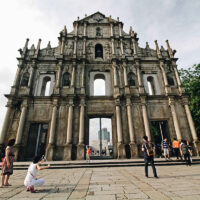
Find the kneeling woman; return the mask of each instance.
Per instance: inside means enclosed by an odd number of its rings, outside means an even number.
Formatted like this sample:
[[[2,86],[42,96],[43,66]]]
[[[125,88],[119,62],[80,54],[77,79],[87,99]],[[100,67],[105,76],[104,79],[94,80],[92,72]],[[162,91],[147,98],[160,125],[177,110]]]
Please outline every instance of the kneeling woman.
[[[31,191],[31,193],[35,193],[34,186],[40,186],[44,184],[44,179],[37,179],[37,171],[40,170],[46,169],[50,168],[50,165],[49,165],[45,167],[40,167],[40,162],[41,158],[40,156],[36,156],[33,161],[33,163],[31,163],[28,169],[28,171],[26,177],[24,181],[24,185],[27,187],[27,191]],[[44,162],[44,160],[41,161],[42,162]]]

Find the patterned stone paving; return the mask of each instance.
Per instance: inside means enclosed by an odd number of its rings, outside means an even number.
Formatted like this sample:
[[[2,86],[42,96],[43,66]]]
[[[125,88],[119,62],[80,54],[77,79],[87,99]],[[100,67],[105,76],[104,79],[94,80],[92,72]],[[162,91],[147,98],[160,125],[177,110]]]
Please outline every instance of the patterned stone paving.
[[[156,199],[163,200],[167,199],[178,200],[186,200],[190,199],[195,200],[200,199],[200,165],[195,165],[191,167],[183,166],[157,166],[157,168],[159,179],[153,178],[151,168],[149,168],[149,172],[150,178],[144,178],[144,168],[142,167],[101,168],[61,169],[51,169],[40,171],[38,178],[43,177],[45,180],[45,184],[41,187],[36,188],[37,192],[32,194],[26,191],[23,185],[24,178],[26,174],[26,170],[15,170],[10,182],[12,186],[4,188],[0,188],[0,199],[21,200],[38,200],[36,199],[49,200],[54,199],[59,200],[74,199],[97,200],[111,200],[134,199]]]

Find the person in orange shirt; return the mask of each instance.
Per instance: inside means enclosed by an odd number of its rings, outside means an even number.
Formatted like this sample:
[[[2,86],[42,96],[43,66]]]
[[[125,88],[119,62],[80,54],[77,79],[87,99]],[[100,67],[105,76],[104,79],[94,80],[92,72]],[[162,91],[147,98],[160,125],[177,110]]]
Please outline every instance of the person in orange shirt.
[[[89,146],[87,146],[86,153],[86,158],[88,162],[90,162],[90,158],[91,150]]]
[[[179,160],[180,154],[180,145],[179,141],[175,138],[174,139],[172,145],[174,153],[177,159],[178,160]]]

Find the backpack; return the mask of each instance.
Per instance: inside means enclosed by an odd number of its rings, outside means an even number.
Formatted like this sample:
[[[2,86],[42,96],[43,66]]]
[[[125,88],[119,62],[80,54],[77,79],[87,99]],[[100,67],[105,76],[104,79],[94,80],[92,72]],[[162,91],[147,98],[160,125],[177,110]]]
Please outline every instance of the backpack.
[[[149,142],[145,144],[146,150],[148,156],[153,156],[154,153],[152,144]]]
[[[181,147],[181,151],[184,153],[182,154],[186,154],[189,153],[188,148],[189,147],[185,144],[182,144]]]

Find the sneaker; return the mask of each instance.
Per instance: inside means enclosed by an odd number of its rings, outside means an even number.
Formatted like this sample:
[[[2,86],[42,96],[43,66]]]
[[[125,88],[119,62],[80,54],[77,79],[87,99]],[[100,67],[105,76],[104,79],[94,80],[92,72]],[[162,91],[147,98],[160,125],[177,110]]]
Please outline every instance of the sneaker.
[[[30,191],[30,187],[27,187],[26,190],[27,192]]]
[[[149,177],[145,175],[146,178],[150,178]]]
[[[158,179],[160,177],[156,176],[154,178]]]

